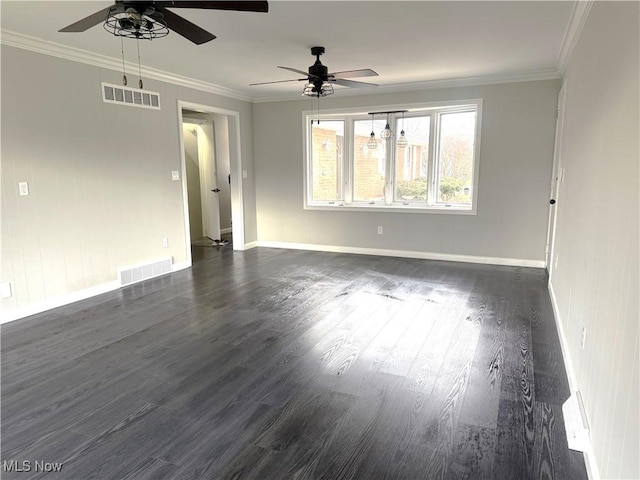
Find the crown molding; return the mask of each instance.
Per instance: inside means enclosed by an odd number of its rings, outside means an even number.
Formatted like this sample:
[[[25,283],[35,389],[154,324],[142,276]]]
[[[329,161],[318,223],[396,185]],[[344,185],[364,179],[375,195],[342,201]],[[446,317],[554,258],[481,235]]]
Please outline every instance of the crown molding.
[[[550,68],[535,71],[497,74],[493,75],[440,79],[428,81],[386,85],[381,85],[373,91],[364,92],[357,89],[341,89],[336,92],[338,97],[406,92],[443,88],[469,87],[493,84],[558,79],[562,77],[558,69]],[[6,45],[60,58],[120,72],[122,68],[122,60],[95,53],[7,30],[0,30],[0,44]],[[293,97],[289,92],[266,96],[252,95],[210,83],[149,67],[144,67],[145,78],[156,80],[243,101],[258,103],[285,101],[307,101],[308,97]],[[135,71],[138,66],[130,62],[124,62],[128,69]],[[585,23],[582,19],[580,26]],[[574,13],[579,9],[574,8]],[[576,2],[582,4],[588,2]]]
[[[575,2],[571,17],[565,34],[557,62],[557,70],[563,77],[565,72],[573,51],[588,17],[591,8],[595,0],[580,0]]]
[[[78,48],[72,47],[11,31],[0,30],[0,44],[18,48],[55,57],[78,62],[89,65],[122,72],[122,60],[117,59]],[[194,79],[157,69],[143,66],[145,77],[164,82],[248,102],[252,101],[252,97],[242,92],[207,82]],[[138,65],[126,61],[125,66],[133,71],[137,70]]]
[[[420,82],[386,85],[380,85],[374,90],[367,90],[366,92],[356,89],[340,89],[334,96],[341,96],[374,95],[392,93],[418,91],[430,89],[468,87],[505,83],[513,83],[546,80],[556,80],[561,78],[560,73],[554,68],[545,69],[528,72],[513,73],[444,79]],[[309,97],[300,95],[298,98],[292,98],[291,93],[283,93],[279,95],[261,96],[254,96],[252,99],[253,103],[261,103],[283,101],[308,101]]]

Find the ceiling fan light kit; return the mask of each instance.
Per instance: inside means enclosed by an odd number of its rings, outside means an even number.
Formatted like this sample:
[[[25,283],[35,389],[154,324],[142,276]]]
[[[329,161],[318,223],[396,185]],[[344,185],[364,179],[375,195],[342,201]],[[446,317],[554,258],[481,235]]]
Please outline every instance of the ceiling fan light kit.
[[[133,8],[128,8],[123,12],[114,6],[109,9],[107,17],[103,25],[104,29],[113,35],[127,38],[144,39],[151,40],[157,38],[161,38],[169,34],[169,30],[164,19],[164,15],[160,12],[156,12],[153,7],[147,7],[143,13]],[[155,20],[155,22],[151,20],[152,16]]]
[[[305,85],[302,94],[303,96],[318,97],[325,97],[334,93],[333,86],[329,83],[320,84],[318,85],[314,83],[309,83]]]

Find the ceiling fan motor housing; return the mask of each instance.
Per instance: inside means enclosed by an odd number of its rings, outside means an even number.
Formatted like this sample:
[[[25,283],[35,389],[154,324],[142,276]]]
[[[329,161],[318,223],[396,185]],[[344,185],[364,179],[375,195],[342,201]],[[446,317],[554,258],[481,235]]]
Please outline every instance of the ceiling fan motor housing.
[[[313,65],[309,67],[308,71],[310,76],[309,81],[315,83],[318,81],[322,82],[327,81],[328,77],[328,68],[322,64],[319,57],[323,54],[325,50],[324,47],[312,47],[311,50],[312,55],[316,56],[316,61]]]
[[[328,76],[328,68],[317,61],[315,64],[309,67],[309,75],[314,76],[324,80],[326,80]]]

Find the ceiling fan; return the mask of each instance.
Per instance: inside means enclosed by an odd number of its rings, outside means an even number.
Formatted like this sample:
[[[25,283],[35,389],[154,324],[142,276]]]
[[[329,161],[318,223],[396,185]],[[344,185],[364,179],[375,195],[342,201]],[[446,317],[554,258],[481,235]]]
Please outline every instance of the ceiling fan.
[[[325,48],[321,46],[316,46],[311,48],[311,54],[316,57],[315,63],[308,68],[308,72],[289,67],[281,66],[276,67],[287,70],[306,76],[303,78],[250,84],[250,86],[289,82],[298,81],[304,81],[308,82],[303,91],[303,95],[315,97],[327,96],[333,93],[333,83],[347,87],[366,88],[374,88],[378,85],[370,83],[351,80],[347,78],[374,76],[378,76],[378,73],[370,69],[362,69],[329,73],[328,68],[320,62],[320,56],[325,53]]]
[[[215,39],[216,36],[167,9],[170,8],[181,8],[227,10],[255,12],[268,12],[268,1],[136,1],[116,0],[114,5],[108,7],[63,28],[58,32],[83,32],[102,22],[106,30],[117,36],[151,39],[167,35],[170,29],[194,43],[199,45]]]

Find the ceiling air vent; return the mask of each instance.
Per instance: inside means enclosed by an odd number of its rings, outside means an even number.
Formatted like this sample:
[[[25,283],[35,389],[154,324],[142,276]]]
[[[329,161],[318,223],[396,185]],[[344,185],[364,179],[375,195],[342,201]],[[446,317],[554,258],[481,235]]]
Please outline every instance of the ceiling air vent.
[[[102,94],[104,102],[144,108],[160,110],[160,100],[159,93],[151,91],[126,87],[119,85],[109,84],[102,82]]]

